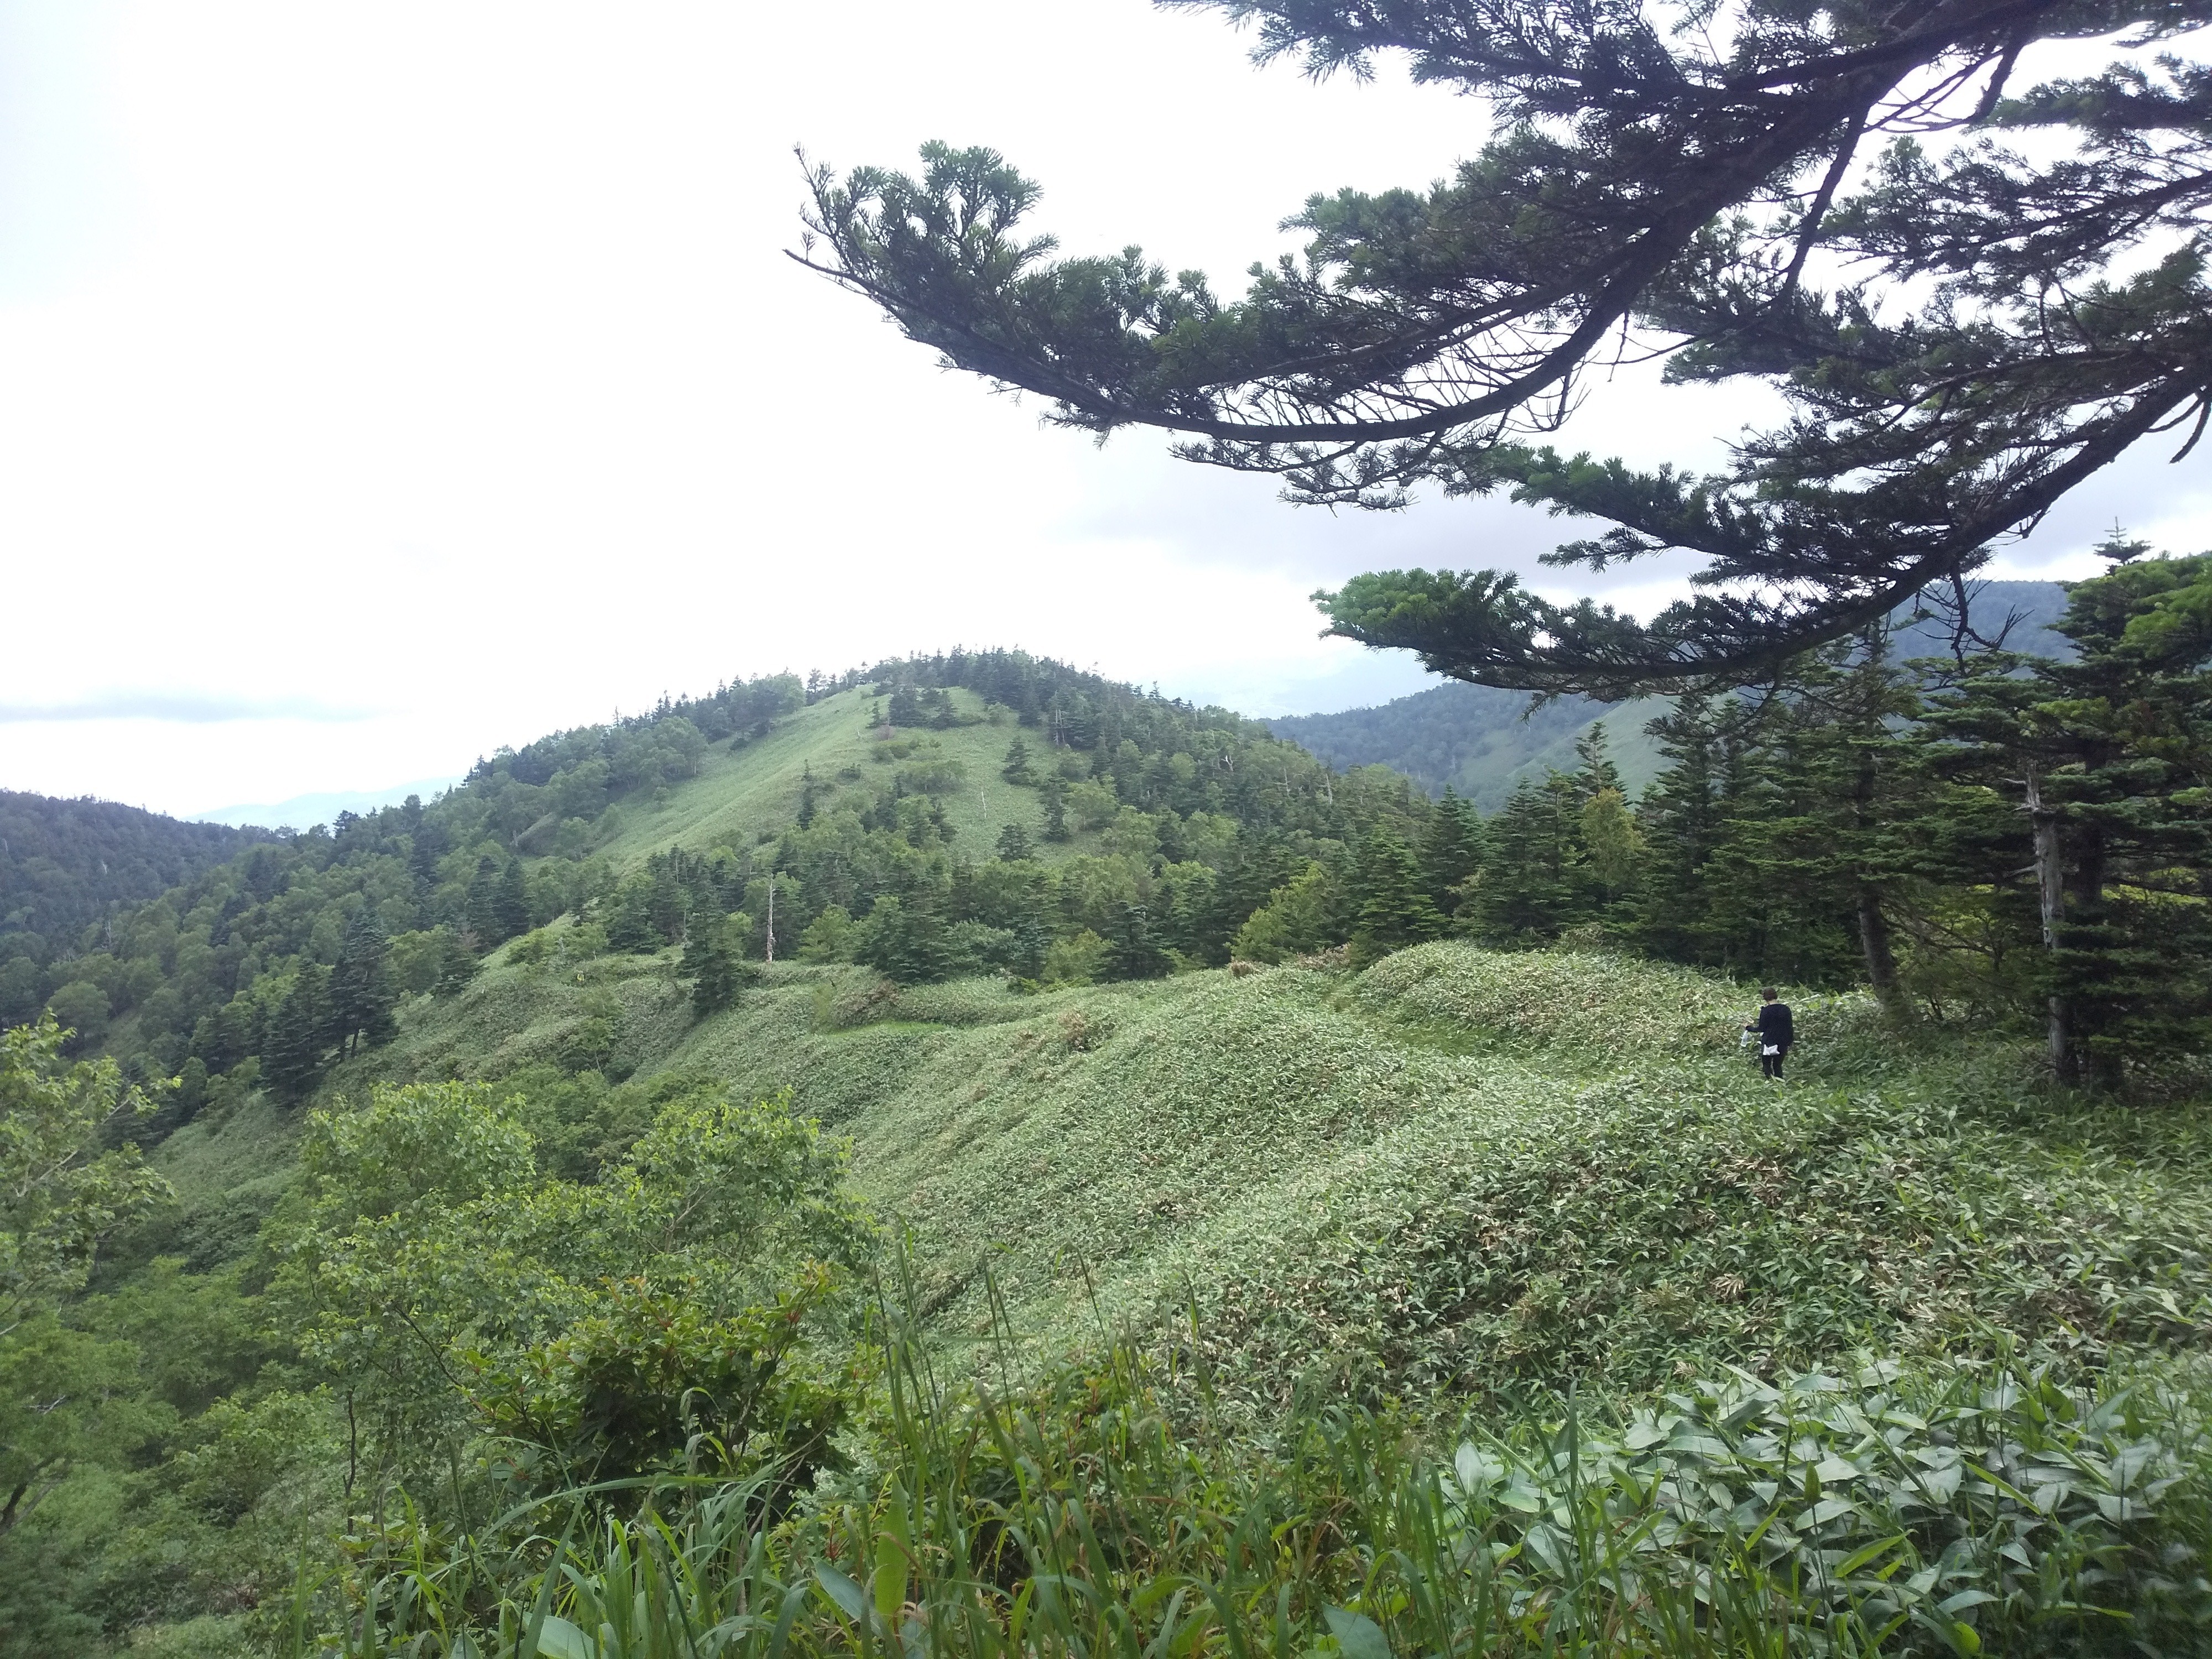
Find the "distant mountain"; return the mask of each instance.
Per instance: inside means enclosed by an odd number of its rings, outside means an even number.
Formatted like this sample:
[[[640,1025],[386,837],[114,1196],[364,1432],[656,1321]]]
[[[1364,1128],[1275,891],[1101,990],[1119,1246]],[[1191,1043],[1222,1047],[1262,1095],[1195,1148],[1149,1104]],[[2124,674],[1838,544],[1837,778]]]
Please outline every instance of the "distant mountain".
[[[1449,787],[1487,811],[1500,806],[1524,777],[1541,777],[1547,769],[1572,769],[1577,739],[1601,720],[1610,750],[1632,794],[1658,775],[1665,762],[1644,727],[1668,708],[1667,699],[1651,698],[1611,705],[1581,697],[1564,698],[1532,711],[1528,694],[1447,680],[1430,689],[1375,708],[1268,720],[1268,729],[1340,768],[1380,763],[1407,775],[1434,795]],[[2048,629],[2065,611],[2065,589],[2057,581],[1991,581],[1980,585],[1973,603],[1977,628],[1989,635],[2011,618],[2010,647],[2042,654],[2068,655],[2069,642]],[[1941,654],[1948,650],[1948,632],[1941,617],[1899,612],[1895,649],[1901,659]]]
[[[362,814],[404,802],[410,794],[418,795],[426,802],[461,781],[456,776],[443,776],[392,786],[380,790],[313,793],[296,796],[278,803],[222,806],[194,815],[194,823],[306,829],[319,823],[331,823],[342,811]]]
[[[0,957],[12,953],[5,948],[10,936],[31,936],[72,945],[77,934],[120,905],[143,902],[224,861],[248,845],[268,838],[264,831],[185,822],[143,809],[90,798],[67,799],[0,790]]]

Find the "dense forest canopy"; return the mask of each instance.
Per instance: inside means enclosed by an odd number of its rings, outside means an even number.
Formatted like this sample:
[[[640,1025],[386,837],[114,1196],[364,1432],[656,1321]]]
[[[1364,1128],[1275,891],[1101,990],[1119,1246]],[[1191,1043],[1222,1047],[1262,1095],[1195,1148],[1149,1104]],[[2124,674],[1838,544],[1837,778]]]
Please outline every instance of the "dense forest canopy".
[[[1376,573],[1321,597],[1337,631],[1478,684],[1610,696],[1754,683],[1802,650],[1867,626],[1931,586],[1955,601],[1962,578],[2136,441],[2166,431],[2186,454],[2212,405],[2212,298],[2204,283],[2209,74],[2192,50],[2212,11],[2202,0],[1941,0],[1941,3],[1552,4],[1544,0],[1204,0],[1259,32],[1258,55],[1355,75],[1397,53],[1417,77],[1479,100],[1492,122],[1474,155],[1430,188],[1313,195],[1290,223],[1309,240],[1226,300],[1197,271],[1172,274],[1140,252],[1063,258],[1024,226],[1040,192],[994,150],[925,146],[921,173],[815,171],[802,260],[871,301],[950,364],[1050,399],[1055,420],[1100,434],[1137,424],[1176,433],[1185,457],[1284,477],[1295,500],[1393,507],[1420,480],[1458,494],[1495,491],[1613,526],[1547,556],[1591,571],[1676,550],[1701,556],[1697,592],[1645,623],[1591,602],[1555,605],[1500,571]],[[1658,355],[1672,383],[1738,380],[1766,388],[1784,409],[1739,438],[1730,463],[1707,475],[1562,453],[1542,443],[1610,367]]]
[[[1524,775],[1570,768],[1572,741],[1597,720],[1606,721],[1618,762],[1636,794],[1664,764],[1644,726],[1665,705],[1657,698],[1624,707],[1573,694],[1539,702],[1505,689],[1448,682],[1381,706],[1325,714],[1270,718],[1268,727],[1340,768],[1379,763],[1407,775],[1436,796],[1449,786],[1487,811],[1500,806]],[[2051,628],[2067,610],[2066,590],[2056,581],[1996,580],[1974,584],[1972,605],[1982,627],[2012,649],[2034,656],[2068,656],[2072,643]],[[1944,617],[1926,607],[1905,606],[1892,615],[1888,649],[1898,660],[1948,656],[1952,633]]]
[[[247,845],[269,837],[266,830],[185,822],[135,807],[94,799],[63,799],[0,789],[0,933],[70,940],[123,905],[142,902],[232,857]]]

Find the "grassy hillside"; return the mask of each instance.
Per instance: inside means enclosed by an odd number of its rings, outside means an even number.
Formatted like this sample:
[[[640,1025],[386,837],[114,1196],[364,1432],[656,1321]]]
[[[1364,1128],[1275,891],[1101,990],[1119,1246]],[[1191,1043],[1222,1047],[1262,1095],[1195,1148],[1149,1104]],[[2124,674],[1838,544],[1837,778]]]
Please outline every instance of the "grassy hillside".
[[[1036,732],[1024,733],[1001,711],[1002,725],[981,721],[985,701],[974,692],[955,687],[948,693],[959,713],[981,723],[937,731],[897,730],[887,745],[869,715],[884,703],[864,685],[823,699],[782,718],[770,733],[732,750],[720,745],[702,760],[697,775],[670,787],[659,802],[625,805],[620,831],[598,848],[617,864],[629,864],[671,846],[702,850],[716,844],[744,844],[778,831],[799,812],[805,775],[810,768],[817,787],[817,806],[827,807],[844,794],[883,787],[900,765],[924,758],[950,759],[965,767],[967,787],[944,798],[957,854],[978,860],[988,856],[1003,825],[1018,821],[1035,837],[1042,830],[1042,812],[1037,792],[1003,783],[999,774],[1010,742],[1023,734],[1035,750],[1042,745]],[[1079,848],[1045,842],[1038,856],[1049,860]]]
[[[1958,1495],[1958,1521],[1985,1542],[1954,1559],[1954,1516],[1911,1483],[1970,1455],[2025,1490],[2058,1467],[2158,1470],[2157,1523],[2095,1594],[2179,1629],[2194,1615],[2145,1551],[2195,1548],[2207,1510],[2194,1382],[2212,1313],[2212,1139],[2194,1104],[2087,1111],[2038,1091],[2024,1051],[1942,1034],[1900,1045],[1859,998],[1804,999],[1792,1080],[1762,1083],[1737,1046],[1747,994],[1713,975],[1595,954],[1488,951],[1447,942],[1401,951],[1361,972],[1330,960],[1025,996],[975,980],[896,992],[860,969],[780,963],[728,1012],[695,1020],[672,953],[520,963],[504,949],[459,996],[410,1001],[395,1041],[341,1067],[325,1097],[360,1097],[379,1079],[504,1078],[545,1157],[587,1168],[703,1075],[744,1096],[783,1091],[852,1139],[854,1178],[911,1262],[931,1387],[1027,1376],[1039,1391],[1000,1425],[957,1403],[879,1446],[829,1516],[851,1539],[798,1534],[788,1561],[700,1542],[699,1582],[731,1605],[781,1606],[817,1559],[872,1558],[885,1504],[932,1482],[917,1533],[982,1525],[1012,1492],[1043,1510],[1110,1476],[1158,1526],[1136,1534],[1110,1583],[1138,1604],[1176,1572],[1235,1581],[1243,1517],[1346,1534],[1342,1545],[1257,1552],[1249,1608],[1365,1606],[1387,1622],[1413,1613],[1358,1577],[1399,1534],[1388,1520],[1439,1480],[1502,1483],[1479,1519],[1498,1584],[1431,1564],[1452,1595],[1542,1610],[1577,1582],[1532,1518],[1588,1503],[1588,1536],[1632,1552],[1648,1588],[1725,1571],[1773,1638],[1759,1645],[1607,1623],[1589,1653],[1821,1652],[1822,1596],[1884,1619],[1889,1576],[1930,1605],[1988,1582],[2012,1598],[1976,1616],[2025,1628],[2074,1591],[2035,1576],[2076,1547],[2105,1549],[2106,1476],[2061,1492],[2064,1525],[1986,1482]],[[179,1192],[162,1247],[206,1261],[230,1256],[285,1190],[295,1117],[254,1097],[184,1127],[155,1155]],[[568,1038],[591,1018],[618,1025],[617,1085],[562,1066]],[[577,1607],[614,1593],[619,1552],[604,1540],[576,1545]],[[1821,1548],[1857,1565],[1818,1596],[1793,1576],[1792,1553]],[[848,1652],[829,1603],[804,1599],[804,1653]],[[1584,1464],[1559,1462],[1559,1395],[1579,1393]],[[530,1545],[512,1565],[508,1600],[526,1613],[543,1557]],[[1474,1651],[1555,1652],[1540,1620]],[[1796,1494],[1814,1465],[1855,1500],[1815,1508]],[[973,1559],[960,1534],[921,1553],[950,1571]],[[244,1627],[228,1613],[202,1620],[216,1651]],[[1734,1540],[1765,1522],[1770,1545],[1740,1553]],[[1674,1502],[1724,1479],[1735,1497]],[[391,1601],[416,1571],[389,1561]]]
[[[781,964],[731,1012],[696,1023],[669,957],[492,966],[458,1000],[410,1003],[398,1040],[337,1075],[341,1094],[380,1079],[503,1076],[550,1097],[605,1097],[557,1070],[564,1042],[594,1011],[620,1026],[616,1066],[641,1104],[660,1080],[709,1073],[746,1095],[791,1090],[799,1106],[854,1138],[855,1178],[887,1221],[909,1230],[930,1328],[953,1348],[986,1335],[993,1279],[1019,1335],[1042,1352],[1082,1339],[1100,1316],[1167,1333],[1194,1301],[1210,1352],[1234,1394],[1270,1404],[1315,1374],[1374,1394],[1445,1397],[1565,1384],[1647,1390],[1691,1359],[1790,1367],[1862,1348],[1931,1354],[1984,1346],[1995,1331],[2076,1347],[2193,1340],[2212,1313],[2206,1132],[2182,1112],[2081,1115],[2036,1103],[2024,1055],[1946,1040],[1903,1052],[1854,998],[1804,1003],[1798,1077],[1778,1090],[1756,1078],[1737,1046],[1747,994],[1705,974],[1595,955],[1493,953],[1449,942],[1399,953],[1361,974],[1315,964],[1018,997],[991,981],[893,991],[858,969]],[[274,1194],[267,1121],[195,1123],[161,1151],[187,1194],[185,1231],[222,1237]]]

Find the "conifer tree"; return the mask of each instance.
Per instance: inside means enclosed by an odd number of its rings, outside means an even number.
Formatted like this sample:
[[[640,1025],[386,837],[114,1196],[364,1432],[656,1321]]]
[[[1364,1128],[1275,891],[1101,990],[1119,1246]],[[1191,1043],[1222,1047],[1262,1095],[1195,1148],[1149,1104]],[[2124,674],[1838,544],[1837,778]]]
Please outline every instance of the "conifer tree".
[[[1048,778],[1044,789],[1045,821],[1042,831],[1043,838],[1048,842],[1064,842],[1071,839],[1071,833],[1066,819],[1065,788],[1056,776]]]
[[[1481,823],[1471,805],[1448,786],[1431,817],[1423,838],[1420,856],[1422,888],[1440,915],[1449,915],[1458,902],[1454,891],[1481,866],[1482,858]]]
[[[1929,779],[1904,729],[1922,710],[1917,678],[1893,663],[1887,625],[1866,629],[1849,653],[1834,648],[1812,654],[1790,682],[1795,700],[1809,717],[1796,722],[1797,738],[1829,857],[1823,879],[1832,879],[1847,907],[1868,985],[1894,1015],[1902,1012],[1903,994],[1893,940],[1893,918],[1910,905],[1909,889],[1924,824],[1936,809],[1929,794]]]
[[[1031,763],[1029,748],[1024,738],[1017,734],[1008,747],[1001,770],[1001,776],[1006,782],[1024,786],[1033,785],[1036,780]]]
[[[319,963],[306,961],[298,968],[292,983],[270,1020],[264,1040],[262,1075],[280,1098],[289,1103],[303,1099],[319,1080],[329,1046],[328,970]]]
[[[890,893],[880,897],[860,927],[854,957],[901,984],[928,982],[943,978],[951,966],[951,954],[943,921],[930,896],[917,894],[909,900]]]
[[[507,937],[501,928],[501,871],[498,862],[488,854],[480,857],[467,889],[465,912],[465,924],[478,951],[489,951]]]
[[[694,915],[687,927],[684,951],[678,973],[692,979],[695,1017],[703,1018],[728,1008],[734,1001],[744,977],[744,967],[731,941],[726,920],[719,914],[702,911]]]
[[[1645,842],[1644,879],[1633,936],[1645,950],[1675,961],[1710,962],[1715,959],[1711,921],[1711,860],[1726,837],[1744,782],[1743,755],[1748,709],[1733,697],[1719,700],[1693,692],[1650,725],[1662,752],[1672,762],[1647,790],[1638,808],[1638,828]]]
[[[1003,861],[1011,863],[1026,860],[1035,856],[1028,830],[1018,823],[1009,823],[1002,829],[996,843],[996,856]]]
[[[1540,782],[1525,779],[1484,829],[1487,854],[1476,907],[1475,930],[1480,937],[1498,943],[1541,941],[1589,919],[1589,895],[1580,878],[1583,858],[1580,838],[1581,793],[1574,777],[1553,770]]]
[[[1395,571],[1358,577],[1322,599],[1340,635],[1419,653],[1430,669],[1484,684],[1606,693],[1763,683],[1778,665],[1875,621],[1929,586],[1954,592],[1996,544],[2153,434],[2197,422],[2212,406],[2203,365],[2212,296],[2200,250],[2212,188],[2202,0],[1929,0],[1902,4],[1694,0],[1210,0],[1318,77],[1401,53],[1416,77],[1479,102],[1486,137],[1449,178],[1422,189],[1313,195],[1291,222],[1307,242],[1231,296],[1124,243],[1105,256],[1060,257],[1025,223],[1041,191],[994,150],[927,145],[914,176],[877,166],[812,175],[806,263],[874,303],[950,364],[1049,400],[1052,418],[1100,434],[1139,423],[1175,433],[1183,457],[1286,478],[1296,500],[1389,507],[1423,480],[1459,495],[1498,491],[1611,525],[1549,556],[1594,572],[1671,551],[1700,561],[1697,590],[1646,621],[1595,603],[1552,604],[1504,571]],[[1559,453],[1542,441],[1624,350],[1666,355],[1670,379],[1750,381],[1780,405],[1711,475]]]
[[[496,943],[513,939],[529,930],[530,915],[524,871],[519,860],[509,858],[501,873],[494,906],[494,917],[498,932]]]
[[[2111,574],[2075,585],[2059,629],[2080,653],[2068,663],[1993,651],[1966,665],[1925,722],[1936,765],[2011,803],[2024,832],[2043,958],[2046,1054],[2060,1081],[2118,1084],[2129,1056],[2200,1044],[2212,1028],[2212,931],[2204,921],[2212,860],[2212,823],[2203,807],[2212,773],[2212,558],[2145,559],[2140,546],[2110,544],[2104,550],[2121,562]]]
[[[1152,935],[1147,908],[1141,904],[1126,904],[1121,910],[1109,942],[1107,966],[1108,977],[1117,980],[1143,980],[1164,976],[1170,965],[1165,952]]]
[[[445,849],[445,837],[440,830],[426,817],[419,795],[410,795],[402,811],[402,830],[409,837],[408,864],[416,885],[418,899],[428,895],[437,884],[437,860]]]
[[[1576,789],[1584,802],[1603,791],[1610,790],[1626,799],[1626,790],[1617,765],[1610,757],[1605,723],[1600,720],[1578,737],[1575,744],[1578,764],[1575,777]]]
[[[373,910],[364,903],[349,921],[330,981],[331,1033],[342,1053],[351,1054],[363,1044],[374,1046],[389,1040],[393,1029],[394,992],[386,962],[386,938]]]
[[[1425,890],[1419,865],[1412,851],[1386,829],[1379,826],[1372,830],[1363,847],[1353,884],[1358,907],[1354,944],[1365,954],[1377,955],[1440,936],[1445,930],[1444,918]]]

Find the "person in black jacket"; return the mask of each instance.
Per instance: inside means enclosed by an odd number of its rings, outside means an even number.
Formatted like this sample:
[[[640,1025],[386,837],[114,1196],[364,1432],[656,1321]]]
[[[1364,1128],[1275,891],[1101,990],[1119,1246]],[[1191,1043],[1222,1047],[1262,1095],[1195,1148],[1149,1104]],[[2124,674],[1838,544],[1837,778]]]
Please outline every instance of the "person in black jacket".
[[[1794,1041],[1794,1021],[1790,1006],[1778,1000],[1778,992],[1769,986],[1761,990],[1762,1005],[1754,1021],[1745,1025],[1745,1030],[1757,1032],[1762,1075],[1777,1079],[1782,1078],[1784,1061]]]

